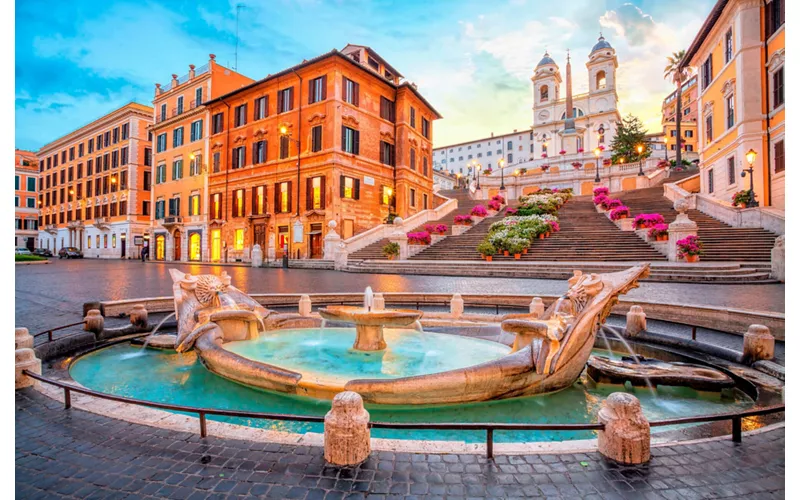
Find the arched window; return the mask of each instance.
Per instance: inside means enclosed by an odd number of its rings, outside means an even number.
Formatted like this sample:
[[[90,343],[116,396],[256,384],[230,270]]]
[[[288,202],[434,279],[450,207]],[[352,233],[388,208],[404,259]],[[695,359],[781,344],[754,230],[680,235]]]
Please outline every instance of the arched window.
[[[507,149],[510,150],[508,151],[513,150],[513,145],[512,141],[508,141],[507,144]]]
[[[549,87],[546,85],[542,85],[540,88],[540,101],[543,102],[548,101],[549,97]]]
[[[596,88],[597,90],[604,89],[606,86],[606,75],[605,71],[602,70],[597,72],[596,77]]]
[[[201,261],[201,237],[200,233],[196,232],[191,232],[189,238],[189,260],[194,261]]]
[[[605,129],[603,125],[601,124],[597,131],[598,137],[598,144],[602,144],[604,143],[604,139]]]
[[[575,118],[582,117],[584,116],[584,112],[580,109],[576,107],[573,107],[573,117]],[[566,112],[564,112],[563,114],[562,112],[561,120],[565,120],[566,118]]]

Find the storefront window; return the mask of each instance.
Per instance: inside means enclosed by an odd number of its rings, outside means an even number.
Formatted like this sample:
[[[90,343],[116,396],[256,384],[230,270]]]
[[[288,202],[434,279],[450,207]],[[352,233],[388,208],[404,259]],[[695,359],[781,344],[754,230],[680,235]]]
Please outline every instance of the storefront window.
[[[194,261],[201,261],[201,237],[200,233],[195,232],[190,234],[189,239],[189,260]]]
[[[221,232],[218,228],[211,231],[211,261],[217,261],[221,260]]]
[[[112,234],[112,248],[116,248],[116,240],[117,242],[116,234]]]
[[[165,260],[165,235],[156,235],[156,251],[155,256],[156,260]]]
[[[235,234],[234,249],[237,250],[242,250],[244,247],[244,229],[237,229],[235,230]]]

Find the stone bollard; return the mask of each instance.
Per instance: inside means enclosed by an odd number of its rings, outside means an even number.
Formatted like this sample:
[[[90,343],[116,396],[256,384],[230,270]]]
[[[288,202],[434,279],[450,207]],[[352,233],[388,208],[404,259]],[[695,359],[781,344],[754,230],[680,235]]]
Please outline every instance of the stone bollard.
[[[251,256],[251,267],[257,268],[263,266],[263,250],[259,244],[255,244],[252,249]]]
[[[610,394],[602,403],[601,409],[598,413],[598,421],[605,425],[605,429],[598,432],[598,451],[607,458],[625,464],[641,464],[650,461],[650,426],[642,411],[639,400],[631,394],[620,392]]]
[[[644,312],[642,307],[634,304],[630,309],[626,316],[626,325],[625,334],[628,336],[633,337],[646,330],[646,315]]]
[[[87,322],[84,325],[84,330],[93,332],[97,335],[99,335],[103,332],[104,328],[104,319],[99,310],[97,309],[90,309],[83,320]]]
[[[27,328],[21,327],[23,328],[15,328],[15,349],[28,348],[33,348],[34,343],[34,339]]]
[[[782,235],[775,239],[775,244],[771,252],[771,277],[781,282],[785,282],[785,236]]]
[[[37,374],[41,374],[41,360],[37,359],[35,351],[31,348],[21,348],[15,350],[15,390],[36,385],[38,386],[38,381],[23,374],[22,371],[27,370]]]
[[[148,312],[143,304],[136,304],[130,312],[129,315],[131,324],[138,328],[145,329],[148,327]]]
[[[382,293],[375,293],[373,297],[373,301],[372,310],[375,311],[380,311],[385,310],[385,301],[384,297]]]
[[[345,243],[340,241],[334,253],[334,270],[340,271],[346,269],[348,264],[348,252]]]
[[[667,255],[669,260],[673,262],[679,262],[677,242],[678,241],[692,235],[696,236],[698,227],[696,223],[690,220],[685,211],[689,209],[689,202],[684,198],[680,198],[674,201],[674,209],[679,212],[674,222],[669,225],[668,233],[669,237],[667,247]]]
[[[452,298],[450,302],[450,313],[453,318],[459,318],[463,315],[464,311],[464,302],[460,293],[455,293]]]
[[[298,311],[300,316],[307,317],[311,315],[312,308],[311,301],[309,296],[303,293],[299,301],[299,307]]]
[[[774,357],[775,343],[775,339],[771,334],[769,328],[763,325],[752,324],[744,336],[742,361],[746,364],[751,364],[760,360],[769,360]]]
[[[339,466],[348,466],[360,464],[369,456],[371,449],[369,423],[369,413],[365,410],[361,396],[357,392],[345,391],[334,396],[331,409],[326,415],[324,421],[324,457],[327,463]]]
[[[545,307],[543,301],[540,297],[534,297],[531,302],[529,306],[529,313],[537,319],[542,317],[545,311]]]

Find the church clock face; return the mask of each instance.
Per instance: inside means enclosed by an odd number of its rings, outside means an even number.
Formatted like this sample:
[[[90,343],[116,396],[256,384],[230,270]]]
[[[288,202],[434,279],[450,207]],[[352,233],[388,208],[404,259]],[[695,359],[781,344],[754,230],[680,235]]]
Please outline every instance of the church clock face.
[[[549,121],[550,115],[549,111],[543,110],[538,115],[539,120],[543,122]]]

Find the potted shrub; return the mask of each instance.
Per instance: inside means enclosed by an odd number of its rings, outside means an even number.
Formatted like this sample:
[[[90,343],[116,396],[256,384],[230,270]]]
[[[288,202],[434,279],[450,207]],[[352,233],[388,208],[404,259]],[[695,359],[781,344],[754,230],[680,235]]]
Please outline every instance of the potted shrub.
[[[614,207],[611,211],[609,216],[611,220],[619,220],[624,219],[630,217],[630,211],[629,207],[623,205],[621,206]]]
[[[454,224],[459,225],[472,225],[473,222],[471,216],[467,215],[456,215],[454,218]]]
[[[593,193],[595,197],[601,195],[608,196],[609,192],[609,188],[608,188],[604,186],[599,186],[596,188],[594,188]]]
[[[577,151],[577,153],[582,153],[584,152],[584,148],[578,148]]]
[[[507,244],[508,248],[508,252],[513,254],[515,259],[519,260],[524,249],[526,249],[529,243],[526,239],[518,237],[513,237],[509,239]]]
[[[435,231],[440,235],[444,235],[448,228],[447,225],[443,224],[440,223],[435,226]]]
[[[623,204],[621,200],[617,199],[610,199],[607,203],[605,207],[605,208],[610,209],[612,209],[623,206]]]
[[[573,168],[577,170],[578,168],[579,170],[582,165],[581,162],[575,161],[576,162],[572,162],[572,164]]]
[[[567,153],[567,151],[562,149],[562,150],[559,151],[559,154],[562,155],[566,155]]]
[[[548,157],[547,153],[542,153],[541,158],[546,158]]]
[[[431,224],[425,224],[424,227],[424,231],[425,231],[432,234],[436,232],[435,225]]]
[[[703,254],[703,245],[697,236],[691,235],[683,239],[677,241],[676,243],[678,250],[678,257],[683,258],[689,263],[694,263],[699,261],[699,256]]]
[[[488,241],[483,241],[477,246],[477,250],[484,258],[487,262],[491,262],[493,256],[498,250]]]
[[[426,231],[422,231],[420,232],[413,232],[407,233],[407,238],[410,245],[431,245],[431,235]]]
[[[541,168],[543,172],[547,172],[549,170],[550,166],[548,165],[542,165]]]
[[[499,194],[497,194],[493,196],[491,200],[494,201],[496,201],[502,205],[503,204],[506,202],[505,197]]]
[[[649,238],[658,241],[668,241],[668,225],[664,223],[656,224],[649,229],[648,234]]]
[[[518,210],[515,208],[507,207],[506,210],[506,215],[512,216],[517,214]]]
[[[742,190],[735,193],[732,198],[732,205],[739,208],[745,208],[750,199],[750,190]]]
[[[395,242],[390,242],[383,246],[382,251],[383,255],[387,257],[389,260],[393,260],[399,255],[400,251],[400,245]]]
[[[647,229],[651,228],[657,224],[664,224],[665,221],[662,215],[653,213],[654,214],[639,214],[634,218],[634,223],[637,229]]]
[[[546,238],[550,236],[551,232],[559,232],[560,230],[560,226],[558,222],[556,221],[547,221],[547,223],[549,227],[549,229],[546,234]]]
[[[493,199],[489,201],[488,206],[489,210],[495,211],[496,212],[500,210],[501,207],[501,203],[497,200]]]
[[[477,205],[471,210],[471,215],[477,217],[484,217],[488,216],[488,212],[486,208],[482,205]]]

